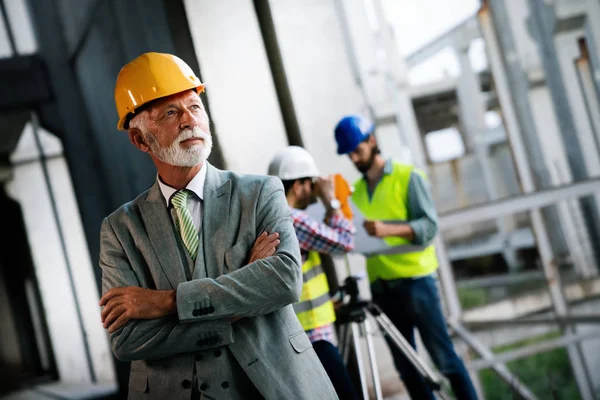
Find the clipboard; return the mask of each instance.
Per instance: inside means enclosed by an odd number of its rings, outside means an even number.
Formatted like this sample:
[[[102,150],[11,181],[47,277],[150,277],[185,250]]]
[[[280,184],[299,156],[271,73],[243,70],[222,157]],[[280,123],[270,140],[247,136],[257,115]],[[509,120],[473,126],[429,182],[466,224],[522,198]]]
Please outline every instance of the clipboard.
[[[381,255],[389,255],[409,253],[422,251],[430,245],[422,245],[406,244],[398,246],[390,246],[381,238],[374,237],[370,236],[364,228],[363,224],[366,219],[364,216],[352,201],[348,201],[352,210],[353,220],[356,229],[356,233],[354,239],[355,244],[354,249],[351,253],[360,254],[366,257]],[[326,210],[322,203],[319,201],[307,207],[305,211],[308,215],[317,220],[322,221],[325,214]],[[393,220],[395,221],[383,221],[387,223],[406,223],[406,221]]]

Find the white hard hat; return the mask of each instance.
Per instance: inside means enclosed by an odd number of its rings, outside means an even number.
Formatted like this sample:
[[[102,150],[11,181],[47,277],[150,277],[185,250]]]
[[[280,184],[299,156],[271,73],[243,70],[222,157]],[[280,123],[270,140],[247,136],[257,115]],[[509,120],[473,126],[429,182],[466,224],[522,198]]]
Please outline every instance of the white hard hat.
[[[279,177],[282,180],[293,180],[303,178],[310,178],[319,176],[319,172],[313,158],[308,151],[301,147],[297,146],[289,146],[277,154],[270,163],[268,169],[268,174]]]

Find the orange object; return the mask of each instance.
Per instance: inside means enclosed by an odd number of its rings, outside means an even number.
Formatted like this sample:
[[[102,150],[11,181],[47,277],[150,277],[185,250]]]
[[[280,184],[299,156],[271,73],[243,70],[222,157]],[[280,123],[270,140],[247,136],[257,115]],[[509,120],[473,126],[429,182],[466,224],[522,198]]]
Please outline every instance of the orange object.
[[[114,93],[116,106],[119,118],[117,127],[120,131],[126,129],[125,123],[129,114],[135,113],[138,108],[147,103],[162,97],[168,96],[191,89],[196,89],[198,93],[204,92],[204,85],[186,63],[176,56],[169,54],[149,52],[141,55],[123,67],[118,76]]]
[[[351,208],[349,204],[349,199],[353,191],[352,187],[348,183],[341,174],[334,174],[335,195],[336,199],[340,202],[340,209],[347,219],[352,219],[353,216]]]

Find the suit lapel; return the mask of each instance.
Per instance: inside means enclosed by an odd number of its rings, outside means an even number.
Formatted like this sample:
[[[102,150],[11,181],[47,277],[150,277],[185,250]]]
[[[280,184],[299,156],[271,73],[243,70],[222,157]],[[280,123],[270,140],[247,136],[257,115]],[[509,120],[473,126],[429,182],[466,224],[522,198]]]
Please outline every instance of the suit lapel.
[[[175,289],[179,283],[186,281],[184,268],[178,248],[178,245],[173,224],[160,189],[156,182],[149,192],[146,201],[140,203],[140,212],[144,221],[149,239],[163,271],[173,289]]]
[[[204,191],[204,212],[202,228],[202,236],[204,252],[204,259],[207,276],[214,278],[222,275],[223,271],[222,269],[223,259],[219,259],[216,249],[222,249],[227,247],[231,190],[231,180],[224,178],[221,172],[207,163],[207,173]]]

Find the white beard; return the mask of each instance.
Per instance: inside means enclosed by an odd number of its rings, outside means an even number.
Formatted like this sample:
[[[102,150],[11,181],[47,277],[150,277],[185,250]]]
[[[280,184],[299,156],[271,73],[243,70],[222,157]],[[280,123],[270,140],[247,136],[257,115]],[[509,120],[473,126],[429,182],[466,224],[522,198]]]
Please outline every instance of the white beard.
[[[158,159],[165,163],[176,166],[183,167],[193,167],[207,160],[212,150],[212,139],[211,135],[203,131],[197,126],[192,129],[187,129],[182,131],[169,147],[161,147],[156,138],[151,132],[146,132],[146,141],[152,152]],[[199,138],[203,140],[203,143],[195,144],[188,148],[181,147],[180,143],[191,138]]]

